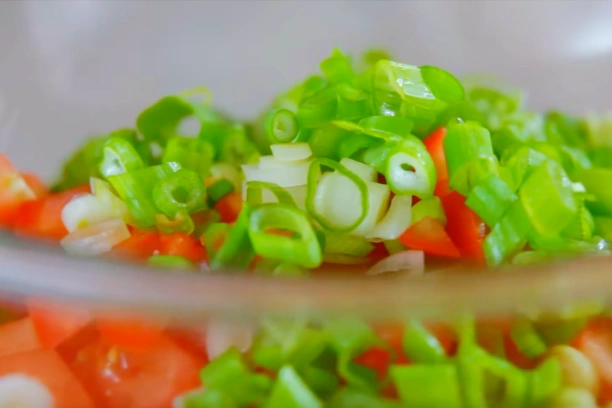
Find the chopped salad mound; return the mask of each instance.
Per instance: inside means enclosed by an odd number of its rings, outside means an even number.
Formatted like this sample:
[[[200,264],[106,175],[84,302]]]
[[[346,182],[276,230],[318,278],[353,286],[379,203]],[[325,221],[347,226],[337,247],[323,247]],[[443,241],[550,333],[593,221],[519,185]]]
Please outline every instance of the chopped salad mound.
[[[540,114],[523,108],[523,93],[460,80],[440,67],[406,65],[375,49],[356,62],[337,49],[319,65],[321,74],[310,76],[276,98],[257,120],[241,123],[216,112],[204,87],[164,97],[140,113],[133,126],[92,138],[69,157],[58,180],[50,189],[35,175],[19,171],[0,154],[0,226],[19,236],[58,242],[69,255],[114,258],[151,265],[160,273],[222,274],[239,272],[278,277],[306,277],[319,270],[340,270],[372,276],[390,273],[420,275],[453,265],[502,266],[521,266],[558,259],[609,254],[608,241],[612,239],[612,127],[610,118],[597,116],[578,118],[555,111]],[[612,321],[600,307],[576,308],[553,315],[521,314],[501,320],[469,315],[459,321],[408,321],[379,324],[346,317],[311,323],[302,319],[263,319],[256,328],[237,327],[222,321],[207,321],[202,330],[177,328],[170,322],[147,322],[123,316],[97,316],[58,304],[29,299],[23,307],[4,305],[0,330],[0,406],[32,407],[331,408],[563,408],[612,407]]]

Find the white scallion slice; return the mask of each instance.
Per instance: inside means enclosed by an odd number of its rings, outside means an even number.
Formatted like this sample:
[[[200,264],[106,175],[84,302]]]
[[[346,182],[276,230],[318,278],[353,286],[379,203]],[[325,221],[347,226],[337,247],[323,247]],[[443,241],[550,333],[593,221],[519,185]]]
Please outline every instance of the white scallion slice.
[[[377,180],[377,171],[373,168],[363,163],[354,160],[349,158],[343,158],[340,163],[355,174],[362,179],[367,182],[373,182]]]
[[[54,396],[46,386],[36,379],[23,374],[11,374],[0,377],[0,408],[51,408],[55,406]]]
[[[281,161],[286,161],[291,162],[308,159],[312,156],[312,152],[308,143],[288,143],[286,144],[272,144],[270,147],[274,158]]]
[[[387,212],[384,217],[365,237],[372,240],[393,240],[397,238],[411,225],[412,213],[412,196],[394,196]]]
[[[117,219],[113,219],[88,226],[77,230],[71,233],[61,240],[61,244],[64,249],[69,255],[78,256],[96,256],[110,251],[113,247],[131,236],[126,224],[121,220]]]

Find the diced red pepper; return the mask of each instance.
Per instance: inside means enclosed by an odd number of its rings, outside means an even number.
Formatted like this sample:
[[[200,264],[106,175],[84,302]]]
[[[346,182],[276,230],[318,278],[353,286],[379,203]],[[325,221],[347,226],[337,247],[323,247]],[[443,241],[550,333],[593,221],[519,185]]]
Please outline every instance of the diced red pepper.
[[[34,350],[42,348],[42,346],[31,319],[27,317],[0,325],[0,357],[5,355]]]
[[[423,140],[426,148],[433,159],[437,174],[437,181],[434,193],[435,195],[440,197],[450,192],[448,184],[448,174],[443,142],[448,130],[444,126],[436,130]]]
[[[207,260],[207,255],[205,250],[200,241],[189,235],[178,233],[174,233],[169,235],[162,235],[160,239],[161,243],[159,253],[163,255],[171,255],[183,257],[193,262],[201,262]]]
[[[428,254],[449,257],[460,257],[460,252],[449,237],[440,221],[432,217],[428,216],[409,227],[398,239],[403,245],[410,249],[421,250]]]
[[[485,225],[479,217],[465,203],[465,198],[457,192],[452,192],[441,198],[447,219],[446,232],[461,254],[465,258],[480,264],[485,264],[485,259],[483,249],[483,244],[486,229]]]
[[[97,317],[96,322],[101,338],[110,345],[128,350],[143,351],[151,350],[163,337],[164,324],[160,324],[144,322],[140,319],[129,318],[105,317]]]

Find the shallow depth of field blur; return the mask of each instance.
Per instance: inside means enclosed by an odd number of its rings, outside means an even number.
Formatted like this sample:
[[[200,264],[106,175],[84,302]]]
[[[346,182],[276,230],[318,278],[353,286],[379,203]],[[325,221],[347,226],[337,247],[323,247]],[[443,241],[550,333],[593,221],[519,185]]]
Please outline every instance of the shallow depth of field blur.
[[[596,1],[539,2],[535,1],[324,1],[185,1],[125,2],[81,0],[77,1],[0,2],[0,151],[6,151],[18,166],[52,177],[65,155],[86,136],[127,125],[142,108],[163,95],[202,85],[210,87],[219,108],[239,117],[251,117],[265,107],[272,96],[312,71],[334,46],[353,53],[375,46],[389,48],[401,62],[438,65],[460,75],[487,72],[513,85],[529,90],[529,105],[541,109],[555,107],[579,114],[592,109],[601,111],[612,106],[612,59],[612,2]]]

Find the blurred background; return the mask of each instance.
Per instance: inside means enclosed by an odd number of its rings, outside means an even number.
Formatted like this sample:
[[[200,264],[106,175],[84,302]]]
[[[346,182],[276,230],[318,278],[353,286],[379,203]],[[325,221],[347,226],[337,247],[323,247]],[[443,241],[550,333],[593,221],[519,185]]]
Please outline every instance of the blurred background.
[[[592,110],[603,111],[612,108],[612,1],[573,1],[329,1],[101,1],[79,0],[75,1],[0,1],[0,151],[7,151],[17,166],[53,177],[64,156],[86,136],[133,124],[138,112],[161,96],[204,84],[213,92],[217,106],[234,115],[246,118],[256,115],[279,92],[318,68],[318,62],[336,46],[354,54],[371,47],[385,47],[406,63],[439,65],[459,75],[488,72],[529,92],[529,104],[536,109],[559,108],[579,114]]]

